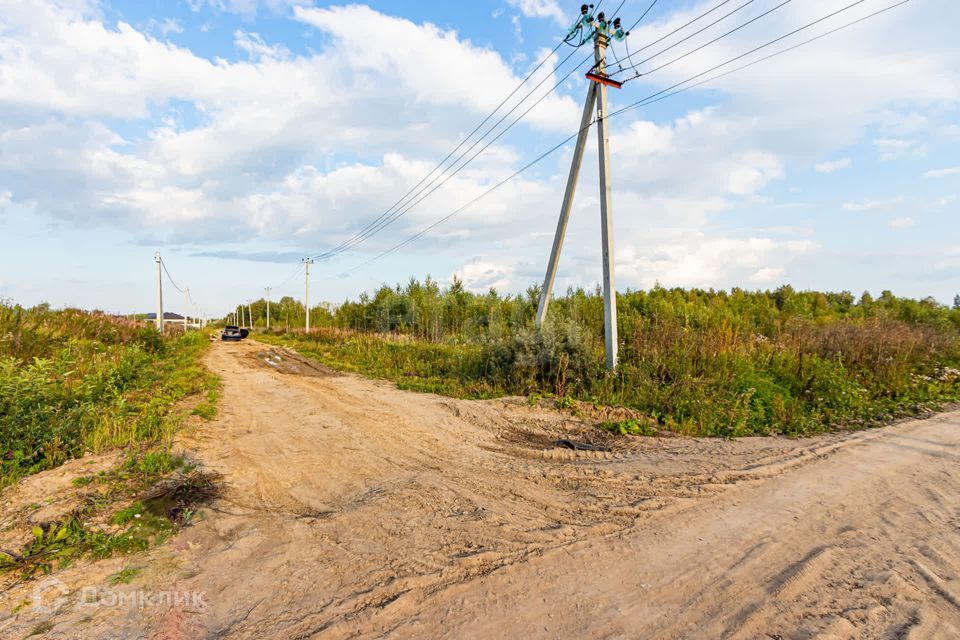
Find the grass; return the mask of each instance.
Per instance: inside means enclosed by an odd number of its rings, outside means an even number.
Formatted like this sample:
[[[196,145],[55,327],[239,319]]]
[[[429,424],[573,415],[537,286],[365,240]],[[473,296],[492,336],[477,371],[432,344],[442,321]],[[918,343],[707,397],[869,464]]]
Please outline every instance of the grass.
[[[203,396],[191,413],[207,420],[215,417],[220,388],[218,379],[203,368],[200,361],[210,342],[203,332],[162,335],[139,322],[75,310],[53,311],[44,305],[28,309],[0,302],[0,490],[28,475],[53,468],[72,458],[119,449],[127,451],[122,463],[109,470],[75,478],[72,482],[82,505],[57,519],[32,528],[31,540],[22,550],[0,552],[0,571],[26,579],[39,572],[47,573],[85,557],[96,559],[139,552],[161,543],[192,519],[197,506],[217,494],[213,478],[170,450],[173,436],[189,410],[181,402],[193,396]],[[39,505],[28,505],[20,511],[20,527]]]
[[[627,435],[636,436],[649,436],[656,435],[657,430],[650,425],[646,424],[634,419],[630,419],[617,422],[605,422],[600,425],[602,429],[618,435],[627,436]]]
[[[30,309],[0,303],[0,489],[26,475],[58,466],[73,457],[146,443],[169,444],[183,417],[176,409],[180,400],[204,392],[207,398],[194,411],[207,420],[215,416],[220,383],[200,365],[200,358],[210,343],[202,333],[160,336],[154,329],[127,320],[73,310],[52,311],[43,306]]]
[[[109,576],[107,580],[110,585],[115,586],[123,584],[129,584],[141,573],[141,568],[137,567],[127,567],[116,573]]]
[[[21,579],[63,568],[83,557],[98,559],[141,552],[164,542],[178,530],[190,522],[197,506],[214,497],[217,491],[214,476],[198,471],[185,459],[163,450],[146,450],[129,457],[125,463],[113,469],[88,477],[80,485],[84,490],[82,506],[56,521],[32,527],[32,540],[18,553],[0,552],[0,572],[15,572]]]
[[[572,291],[553,300],[550,323],[541,330],[532,327],[538,292],[531,290],[526,296],[475,295],[455,283],[444,291],[433,283],[411,282],[311,315],[324,325],[305,336],[301,331],[258,334],[265,341],[293,348],[330,366],[396,382],[400,388],[466,398],[524,395],[530,398],[554,397],[559,407],[572,409],[574,400],[609,406],[625,406],[654,420],[660,428],[691,435],[728,437],[774,434],[798,435],[883,424],[900,417],[918,415],[960,401],[960,308],[949,308],[934,301],[899,298],[885,291],[877,300],[865,293],[858,299],[848,293],[797,292],[789,287],[764,292],[657,289],[619,294],[620,365],[610,374],[603,367],[603,305],[601,292]],[[633,433],[640,425],[611,425],[615,432]]]

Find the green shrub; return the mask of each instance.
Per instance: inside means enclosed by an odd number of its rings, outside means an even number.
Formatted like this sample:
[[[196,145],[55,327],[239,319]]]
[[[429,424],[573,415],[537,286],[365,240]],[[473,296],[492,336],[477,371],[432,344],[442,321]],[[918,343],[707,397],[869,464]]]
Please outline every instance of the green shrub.
[[[589,389],[594,378],[602,375],[602,354],[597,352],[597,345],[589,340],[578,326],[571,322],[548,323],[543,329],[523,328],[511,335],[489,341],[484,347],[483,355],[488,375],[496,382],[521,393],[530,393],[540,389],[549,390],[563,397],[568,391],[583,392]]]
[[[164,336],[139,322],[76,310],[52,311],[44,305],[30,309],[0,303],[0,488],[26,474],[50,468],[90,450],[94,452],[146,442],[169,441],[180,419],[172,410],[180,399],[205,389],[216,389],[216,380],[199,365],[199,358],[210,342],[200,333]]]
[[[539,290],[532,288],[522,295],[473,294],[455,282],[445,289],[430,279],[378,289],[310,318],[321,327],[308,336],[292,331],[263,336],[264,340],[292,347],[331,366],[396,381],[401,388],[478,398],[517,393],[533,399],[554,395],[566,403],[577,399],[632,408],[657,420],[663,428],[689,434],[728,437],[779,433],[797,435],[844,427],[863,427],[960,400],[960,380],[941,372],[960,368],[960,308],[953,309],[930,300],[909,300],[884,292],[878,297],[840,292],[797,291],[787,285],[774,291],[655,289],[618,294],[620,363],[614,375],[603,371],[603,297],[601,291],[570,290],[552,300],[549,324],[540,332],[533,324]],[[296,302],[288,299],[281,308],[298,322]],[[254,303],[255,319],[266,308]]]

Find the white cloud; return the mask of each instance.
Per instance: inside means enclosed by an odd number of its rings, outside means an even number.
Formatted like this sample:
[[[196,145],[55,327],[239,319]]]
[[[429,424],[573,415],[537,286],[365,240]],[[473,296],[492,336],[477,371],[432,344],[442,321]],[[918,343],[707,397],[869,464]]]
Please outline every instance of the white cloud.
[[[955,175],[960,175],[960,167],[951,167],[942,169],[927,171],[924,175],[925,178],[940,178]]]
[[[895,229],[904,229],[912,227],[915,225],[915,219],[908,217],[899,217],[888,221],[888,226]]]
[[[285,47],[281,45],[268,45],[258,33],[249,33],[239,29],[234,32],[234,42],[236,47],[245,52],[251,61],[276,60],[283,60],[290,57],[290,51]]]
[[[332,28],[334,37],[353,38],[355,24],[364,23],[364,56],[347,55],[338,47],[307,57],[296,56],[254,34],[237,30],[235,43],[251,57],[250,62],[209,62],[180,47],[151,38],[122,23],[113,31],[90,17],[40,2],[30,11],[17,5],[1,19],[15,29],[0,40],[0,108],[30,109],[35,115],[34,122],[0,131],[0,169],[24,184],[25,197],[38,199],[44,210],[68,217],[141,220],[149,226],[163,223],[224,219],[255,208],[256,214],[245,218],[255,229],[266,215],[281,228],[303,231],[299,205],[306,194],[289,193],[291,189],[333,188],[343,173],[323,159],[327,154],[360,152],[368,156],[404,148],[407,166],[422,174],[396,173],[398,165],[366,168],[381,175],[367,184],[367,189],[378,194],[363,208],[343,212],[344,220],[356,224],[356,211],[387,205],[433,166],[411,159],[420,155],[434,162],[440,151],[520,81],[497,53],[459,39],[455,33],[378,14],[365,7],[305,11],[300,18],[318,28]],[[513,150],[497,144],[431,198],[439,205],[427,209],[430,199],[416,209],[436,213],[450,208],[450,195],[475,194],[492,178],[504,177],[517,158]],[[541,104],[527,120],[548,131],[576,121],[577,106],[570,98],[554,97]],[[131,143],[98,122],[98,118],[144,119],[153,108],[167,114],[144,140]],[[429,70],[419,63],[430,49],[442,51]],[[406,55],[393,55],[396,42],[418,42]],[[191,126],[181,126],[181,109],[193,110]],[[332,176],[325,183],[302,178],[313,174]],[[58,181],[58,194],[48,190],[49,179]],[[383,193],[384,187],[399,180],[392,192]],[[187,106],[164,107],[174,99]],[[458,82],[435,82],[456,75]],[[538,77],[552,73],[548,63]],[[477,83],[489,90],[477,95]],[[453,75],[453,68],[472,70]]]
[[[12,201],[12,193],[9,191],[0,191],[0,211],[1,211],[11,205]]]
[[[162,20],[150,19],[147,23],[146,30],[158,33],[162,36],[165,37],[172,33],[180,34],[184,32],[184,28],[182,24],[178,19],[166,18]]]
[[[296,6],[302,6],[312,4],[311,0],[185,0],[189,6],[195,13],[206,7],[221,12],[239,14],[247,18],[253,18],[262,7],[270,12],[278,13]]]
[[[513,27],[514,31],[514,36],[517,46],[522,45],[524,42],[523,31],[521,22],[519,16],[515,15],[511,17],[511,23]]]
[[[550,18],[562,24],[568,22],[573,23],[574,19],[573,17],[568,18],[558,4],[556,0],[508,0],[509,4],[515,7],[526,17],[545,18]]]
[[[778,241],[768,238],[747,238],[707,237],[703,233],[689,234],[674,233],[657,237],[655,243],[631,243],[620,252],[617,261],[618,277],[622,276],[647,288],[658,281],[666,286],[705,287],[720,282],[767,282],[775,280],[785,272],[785,264],[799,256],[817,250],[817,244],[806,241]],[[652,252],[639,247],[654,247]]]
[[[743,154],[730,160],[732,167],[729,171],[727,184],[730,192],[735,194],[742,195],[754,193],[765,187],[771,180],[781,177],[783,173],[782,163],[776,156],[763,152],[753,152]]]
[[[473,259],[462,266],[456,273],[457,277],[462,281],[467,289],[479,293],[484,293],[492,287],[500,291],[510,291],[516,284],[526,284],[513,282],[514,267],[481,259]]]
[[[947,206],[952,203],[958,199],[958,194],[952,194],[939,198],[934,201],[933,205],[935,209],[941,209]]]
[[[917,140],[913,139],[882,138],[874,140],[874,145],[880,155],[881,160],[888,161],[907,155],[918,156],[925,156],[928,150],[926,145]]]
[[[852,165],[852,159],[848,157],[836,160],[823,162],[815,165],[815,170],[819,173],[827,174],[848,168]]]
[[[843,205],[843,209],[847,211],[854,211],[856,212],[889,209],[895,207],[904,203],[906,200],[903,196],[885,200],[869,200],[858,202],[848,202]]]
[[[296,20],[316,30],[315,51],[302,55],[254,34],[255,26],[236,33],[235,45],[248,59],[209,59],[123,24],[109,24],[86,2],[0,1],[0,184],[16,186],[17,202],[38,202],[38,210],[81,225],[110,223],[111,227],[210,245],[229,237],[322,246],[344,239],[389,206],[428,171],[521,80],[515,61],[454,31],[383,14],[361,5],[322,8],[291,0],[194,0],[194,6],[251,15],[263,9],[292,12]],[[633,111],[611,122],[620,285],[741,283],[777,273],[796,273],[790,262],[817,249],[823,227],[806,244],[785,242],[776,232],[738,230],[742,206],[761,201],[763,189],[795,167],[808,167],[876,138],[880,154],[917,154],[925,148],[923,133],[944,127],[939,117],[960,101],[960,57],[946,25],[928,25],[911,3],[900,13],[719,81],[695,100],[712,106],[667,119],[661,109]],[[541,278],[568,166],[568,148],[428,235],[414,249],[440,261],[443,251],[478,288],[492,282],[522,286]],[[519,126],[442,189],[369,243],[388,247],[482,192],[577,127],[583,78],[575,78],[560,97],[549,98]],[[591,136],[565,259],[570,283],[582,284],[596,266],[596,136]],[[611,96],[612,108],[685,78],[753,46],[759,34],[745,31],[638,82]],[[835,0],[789,4],[763,27],[778,34],[840,5]],[[634,34],[634,40],[650,41],[706,8],[706,3],[684,3],[684,11],[654,13]],[[556,2],[517,2],[518,11],[567,23]],[[771,202],[771,225],[805,225],[786,203]],[[887,209],[906,200],[847,202],[845,210]],[[555,58],[535,77],[553,83]],[[516,221],[521,214],[531,236],[518,233]]]
[[[757,271],[752,275],[750,277],[750,281],[756,283],[771,283],[782,279],[785,272],[784,267],[766,267]]]

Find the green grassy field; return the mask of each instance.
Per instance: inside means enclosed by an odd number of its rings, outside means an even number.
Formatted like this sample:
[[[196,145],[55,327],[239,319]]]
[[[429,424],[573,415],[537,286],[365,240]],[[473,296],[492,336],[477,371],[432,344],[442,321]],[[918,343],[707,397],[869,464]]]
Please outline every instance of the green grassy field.
[[[334,309],[319,307],[311,313],[316,330],[309,335],[285,331],[257,335],[270,342],[288,346],[336,368],[393,380],[403,388],[469,398],[517,394],[630,407],[657,421],[664,428],[687,434],[727,437],[772,434],[809,434],[827,430],[870,426],[936,409],[960,400],[960,311],[931,301],[898,298],[887,292],[875,300],[866,293],[858,299],[848,293],[796,292],[787,286],[771,292],[681,290],[660,288],[618,295],[621,364],[613,375],[603,371],[603,300],[599,292],[571,291],[553,301],[550,324],[540,331],[532,326],[538,292],[531,290],[524,296],[474,295],[456,283],[445,290],[431,282],[384,288]],[[254,318],[266,308],[254,304]]]
[[[216,400],[218,381],[201,367],[199,360],[210,341],[201,333],[161,336],[154,329],[139,323],[76,310],[52,311],[44,306],[29,309],[2,303],[0,313],[0,487],[11,484],[24,475],[47,469],[88,452],[97,453],[116,448],[168,444],[183,415],[173,410],[181,399],[204,392],[208,396],[197,410],[210,416],[214,410],[210,403]]]
[[[60,491],[56,498],[75,505],[46,522],[35,522],[30,512],[45,505],[7,502],[3,507],[8,529],[31,532],[30,542],[22,549],[0,549],[0,574],[7,580],[20,580],[67,565],[81,557],[101,558],[140,551],[163,542],[192,519],[198,505],[216,494],[215,476],[195,468],[190,461],[171,452],[172,437],[189,412],[208,420],[215,415],[220,381],[201,366],[200,359],[210,343],[206,333],[160,335],[154,328],[139,322],[76,310],[52,311],[44,305],[28,309],[0,303],[0,487],[8,487],[28,475],[50,469],[88,453],[118,452],[114,467],[73,479],[72,500]]]

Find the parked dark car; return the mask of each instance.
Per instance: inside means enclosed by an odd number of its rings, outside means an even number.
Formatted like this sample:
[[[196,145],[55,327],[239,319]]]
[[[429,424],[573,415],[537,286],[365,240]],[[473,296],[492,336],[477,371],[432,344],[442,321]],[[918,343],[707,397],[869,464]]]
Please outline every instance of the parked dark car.
[[[224,328],[221,333],[221,341],[240,341],[245,338],[249,334],[248,330],[239,328],[239,327],[230,325]]]

